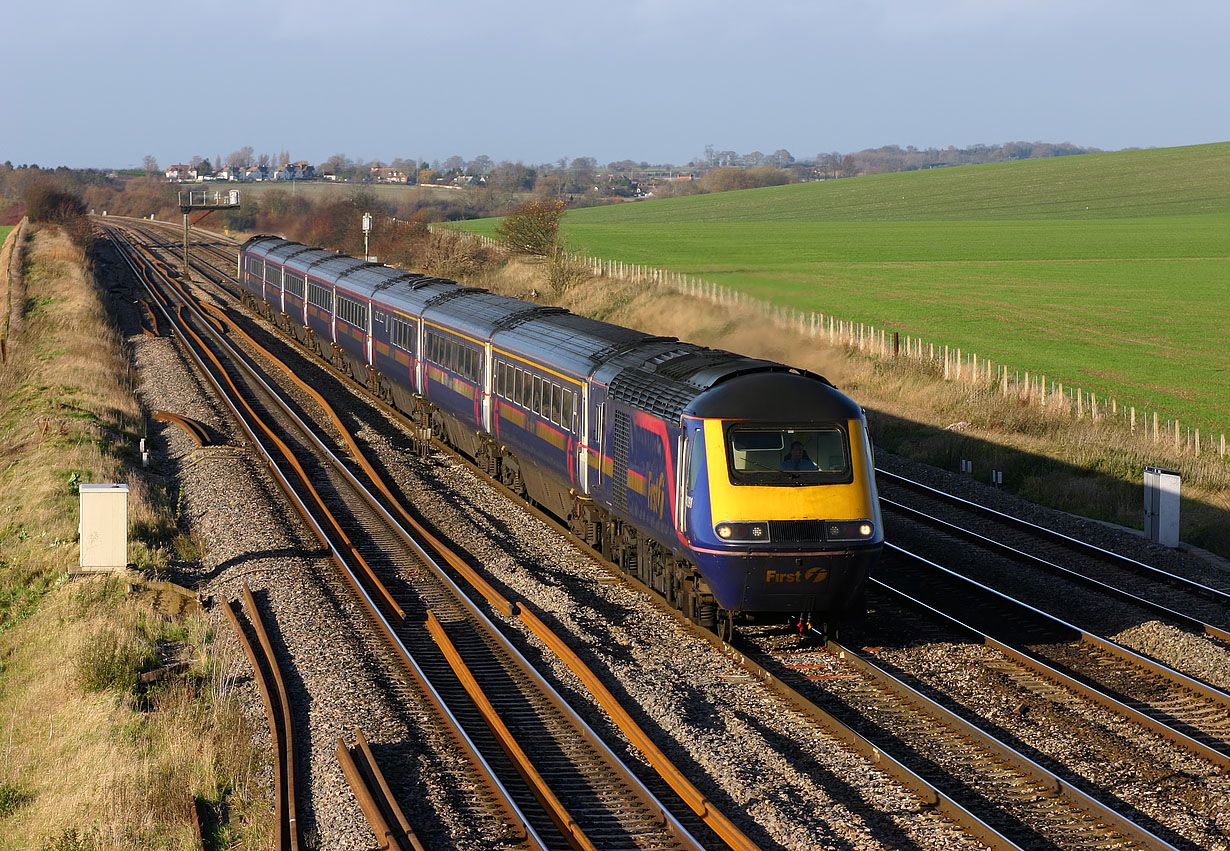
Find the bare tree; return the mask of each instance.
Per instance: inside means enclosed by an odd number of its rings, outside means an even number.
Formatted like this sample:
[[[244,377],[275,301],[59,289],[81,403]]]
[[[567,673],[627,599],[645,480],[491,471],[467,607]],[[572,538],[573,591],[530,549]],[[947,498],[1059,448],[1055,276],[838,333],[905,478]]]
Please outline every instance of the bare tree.
[[[157,160],[153,155],[148,154],[143,157],[143,167],[147,177],[151,177],[156,173],[160,171]]]
[[[251,164],[254,152],[254,149],[250,146],[246,146],[227,155],[225,162],[229,166],[246,166]]]

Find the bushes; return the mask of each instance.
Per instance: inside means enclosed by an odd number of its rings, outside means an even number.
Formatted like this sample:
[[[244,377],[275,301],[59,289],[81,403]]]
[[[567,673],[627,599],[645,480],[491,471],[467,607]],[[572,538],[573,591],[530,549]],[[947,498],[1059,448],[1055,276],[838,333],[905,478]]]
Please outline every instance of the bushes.
[[[93,242],[94,234],[88,218],[85,202],[79,197],[62,189],[50,180],[43,179],[31,184],[25,191],[23,197],[27,215],[31,222],[54,224],[63,228],[73,242],[84,249],[88,249]]]
[[[549,256],[557,246],[560,220],[565,209],[565,202],[555,199],[533,199],[522,205],[505,217],[495,230],[496,236],[505,241],[512,250],[520,253],[538,256]]]

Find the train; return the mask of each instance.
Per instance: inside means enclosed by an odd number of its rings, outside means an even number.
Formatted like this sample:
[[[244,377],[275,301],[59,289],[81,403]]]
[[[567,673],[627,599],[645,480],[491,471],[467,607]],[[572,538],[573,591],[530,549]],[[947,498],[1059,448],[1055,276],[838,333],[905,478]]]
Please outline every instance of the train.
[[[800,630],[832,628],[863,612],[867,578],[882,553],[884,536],[874,476],[873,450],[864,410],[823,376],[795,367],[645,333],[440,278],[407,272],[269,235],[258,235],[241,245],[237,271],[244,299],[252,308],[523,497],[555,516],[600,554],[656,591],[694,622],[729,638],[736,623],[780,621]]]

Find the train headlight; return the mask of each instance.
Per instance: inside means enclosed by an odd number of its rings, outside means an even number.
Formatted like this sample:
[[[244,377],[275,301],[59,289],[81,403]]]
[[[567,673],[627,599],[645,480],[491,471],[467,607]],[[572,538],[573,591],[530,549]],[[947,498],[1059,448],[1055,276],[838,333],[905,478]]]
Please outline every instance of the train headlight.
[[[866,520],[857,520],[853,521],[830,521],[825,523],[825,540],[836,542],[843,541],[860,541],[870,539],[874,533],[874,525]]]
[[[715,532],[719,538],[725,541],[754,542],[763,543],[770,541],[769,526],[767,522],[722,522],[715,526]]]

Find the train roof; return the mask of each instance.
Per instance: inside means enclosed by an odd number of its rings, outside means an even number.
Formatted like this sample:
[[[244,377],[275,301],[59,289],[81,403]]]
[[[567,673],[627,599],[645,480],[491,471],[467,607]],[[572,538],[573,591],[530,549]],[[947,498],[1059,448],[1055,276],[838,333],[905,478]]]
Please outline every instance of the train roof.
[[[861,409],[820,375],[768,361],[657,336],[570,313],[562,308],[540,305],[464,286],[449,280],[410,273],[271,236],[255,236],[244,243],[242,250],[325,280],[399,310],[440,323],[476,339],[491,340],[496,348],[548,365],[564,373],[606,385],[612,398],[675,423],[682,414],[728,419],[847,419],[859,416]],[[744,380],[755,373],[756,381]]]
[[[560,370],[582,378],[590,377],[598,365],[604,362],[603,352],[621,351],[649,338],[644,333],[570,313],[563,309],[517,301],[518,308],[509,314],[493,335],[493,343],[501,348],[532,359],[545,360]]]

